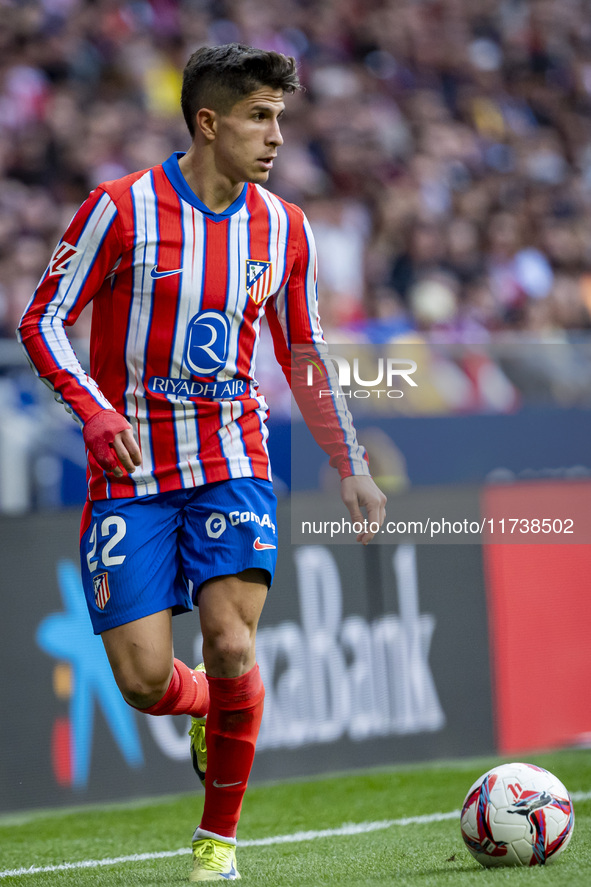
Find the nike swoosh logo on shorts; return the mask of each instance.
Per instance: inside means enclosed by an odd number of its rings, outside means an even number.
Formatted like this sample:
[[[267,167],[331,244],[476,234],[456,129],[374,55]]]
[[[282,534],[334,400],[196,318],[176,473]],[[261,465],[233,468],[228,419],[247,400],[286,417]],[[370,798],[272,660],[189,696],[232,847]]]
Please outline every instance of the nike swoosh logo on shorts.
[[[275,549],[277,546],[273,544],[263,543],[260,541],[260,537],[257,537],[253,543],[253,548],[257,551],[261,551],[271,549]]]
[[[166,271],[157,271],[157,264],[151,270],[150,274],[153,279],[157,279],[175,275],[182,273],[183,268]]]
[[[213,784],[214,787],[222,788],[231,787],[237,786],[242,784],[242,781],[227,783],[224,784],[217,781],[217,779],[214,779]]]

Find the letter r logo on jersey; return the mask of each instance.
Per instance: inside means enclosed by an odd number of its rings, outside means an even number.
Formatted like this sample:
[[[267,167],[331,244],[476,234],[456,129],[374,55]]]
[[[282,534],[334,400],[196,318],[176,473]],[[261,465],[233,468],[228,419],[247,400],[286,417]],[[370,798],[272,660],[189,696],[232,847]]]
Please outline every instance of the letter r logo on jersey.
[[[215,309],[198,313],[190,320],[187,331],[185,350],[185,362],[194,375],[211,375],[224,367],[228,356],[230,323],[226,314]]]
[[[61,241],[55,249],[49,264],[49,275],[61,275],[67,272],[71,260],[81,251],[65,241]]]

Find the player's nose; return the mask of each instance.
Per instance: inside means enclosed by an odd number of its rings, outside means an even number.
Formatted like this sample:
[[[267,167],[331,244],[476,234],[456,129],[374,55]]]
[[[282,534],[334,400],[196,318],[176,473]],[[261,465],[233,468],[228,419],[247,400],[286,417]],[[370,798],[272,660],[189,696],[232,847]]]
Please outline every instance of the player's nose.
[[[267,143],[271,145],[278,146],[282,145],[284,140],[283,139],[278,121],[274,121],[269,131],[267,139]]]

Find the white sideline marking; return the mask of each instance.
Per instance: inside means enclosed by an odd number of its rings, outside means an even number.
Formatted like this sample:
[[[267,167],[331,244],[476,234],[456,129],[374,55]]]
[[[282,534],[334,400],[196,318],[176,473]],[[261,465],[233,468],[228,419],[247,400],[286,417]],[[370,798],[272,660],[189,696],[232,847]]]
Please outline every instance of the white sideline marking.
[[[368,833],[389,828],[396,825],[401,826],[442,821],[458,817],[460,811],[452,811],[447,813],[438,813],[392,820],[358,823],[346,823],[337,828],[312,831],[303,831],[290,834],[274,836],[258,839],[240,840],[239,847],[252,847],[308,841],[328,837],[334,837]],[[15,877],[31,874],[47,873],[77,869],[88,869],[114,865],[129,862],[136,862],[175,857],[191,853],[191,849],[184,847],[177,850],[146,853],[110,858],[87,860],[56,865],[40,866],[1,871],[0,878]]]
[[[459,818],[460,809],[443,813],[435,813],[396,819],[357,823],[346,823],[337,828],[320,830],[302,831],[290,834],[243,840],[239,841],[239,847],[253,847],[302,842],[329,837],[337,837],[369,833],[390,828],[394,826],[405,826],[413,824],[425,824]],[[82,869],[89,869],[115,865],[130,862],[138,862],[187,855],[191,852],[190,848],[184,847],[176,850],[145,853],[109,858],[84,860],[75,862],[0,871],[0,878]],[[591,791],[571,793],[572,801],[591,800]]]

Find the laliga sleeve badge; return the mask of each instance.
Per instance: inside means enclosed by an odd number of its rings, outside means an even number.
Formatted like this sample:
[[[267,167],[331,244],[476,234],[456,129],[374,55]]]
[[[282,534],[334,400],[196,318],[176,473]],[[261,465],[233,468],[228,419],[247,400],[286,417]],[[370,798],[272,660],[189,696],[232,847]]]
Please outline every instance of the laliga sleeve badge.
[[[68,271],[70,263],[80,252],[78,248],[65,241],[63,241],[57,245],[51,258],[49,265],[49,275],[63,275]]]

